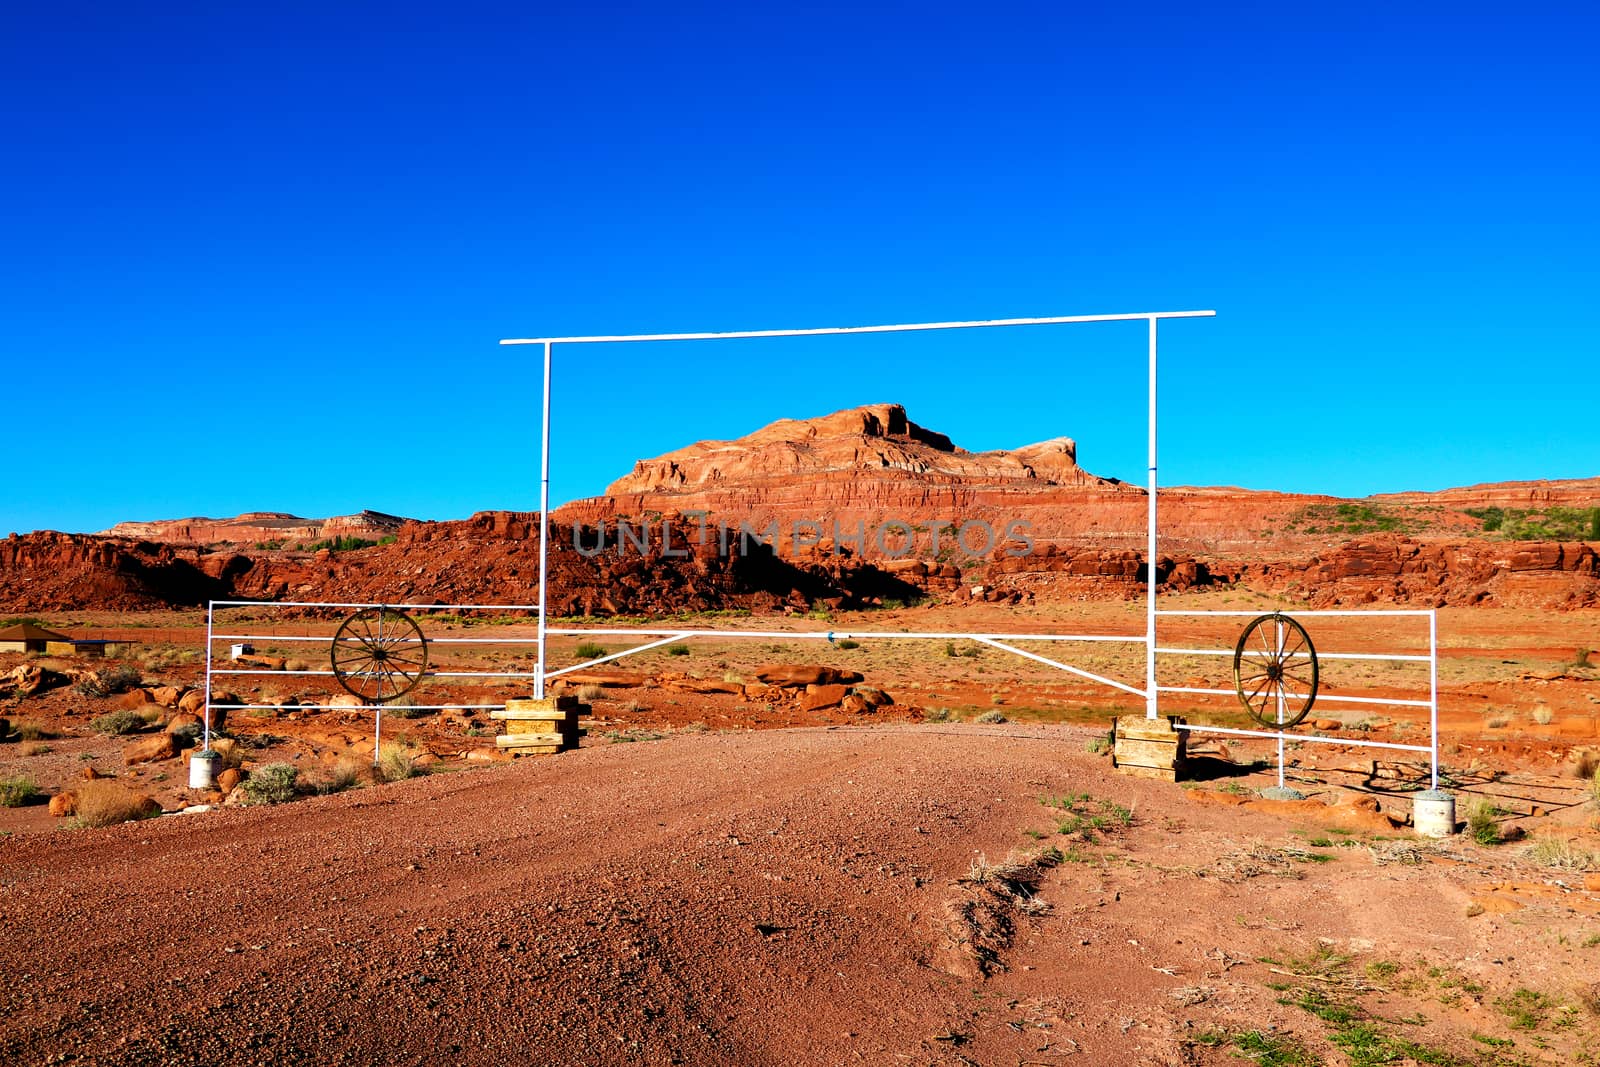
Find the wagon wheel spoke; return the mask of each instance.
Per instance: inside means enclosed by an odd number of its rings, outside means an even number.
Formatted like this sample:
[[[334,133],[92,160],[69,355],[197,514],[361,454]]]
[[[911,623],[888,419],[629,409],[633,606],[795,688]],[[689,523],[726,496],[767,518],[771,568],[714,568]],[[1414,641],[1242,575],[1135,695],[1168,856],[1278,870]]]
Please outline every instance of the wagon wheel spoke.
[[[1234,650],[1234,674],[1236,695],[1252,719],[1261,724],[1282,729],[1298,724],[1311,711],[1318,689],[1318,665],[1315,649],[1309,635],[1297,621],[1281,613],[1271,613],[1252,620],[1240,634]]]
[[[335,678],[344,689],[366,701],[385,703],[404,695],[422,681],[427,668],[427,641],[417,623],[403,612],[389,608],[367,608],[356,612],[343,621],[333,639],[330,656]]]

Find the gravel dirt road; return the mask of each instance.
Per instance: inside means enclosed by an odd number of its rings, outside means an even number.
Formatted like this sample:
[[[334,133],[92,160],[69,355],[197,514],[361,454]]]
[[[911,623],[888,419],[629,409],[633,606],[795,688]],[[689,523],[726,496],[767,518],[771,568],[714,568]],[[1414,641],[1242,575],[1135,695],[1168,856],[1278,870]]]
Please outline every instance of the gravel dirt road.
[[[0,841],[0,1060],[7,1063],[280,1064],[1226,1064],[1251,1030],[1343,1063],[1328,1023],[1282,987],[1330,989],[1402,1027],[1405,1039],[1473,1055],[1469,1032],[1511,1035],[1493,1000],[1517,987],[1543,991],[1579,1024],[1552,1027],[1525,1062],[1575,1062],[1598,1019],[1583,997],[1600,975],[1600,949],[1582,944],[1600,897],[1575,885],[1506,910],[1473,904],[1516,871],[1460,842],[1421,849],[1365,829],[1321,849],[1307,843],[1319,823],[1241,806],[1201,802],[1175,785],[1123,777],[1085,747],[1092,731],[1060,726],[894,725],[688,735],[581,751],[264,808],[235,808],[101,829],[22,834]]]

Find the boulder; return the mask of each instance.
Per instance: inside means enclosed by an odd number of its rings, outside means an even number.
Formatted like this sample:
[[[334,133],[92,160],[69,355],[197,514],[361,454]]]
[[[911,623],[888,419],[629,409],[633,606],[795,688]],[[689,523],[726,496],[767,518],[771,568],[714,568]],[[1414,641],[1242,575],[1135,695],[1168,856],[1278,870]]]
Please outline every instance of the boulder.
[[[81,777],[85,780],[97,780],[105,777],[91,765],[82,768]]]
[[[217,790],[228,796],[238,786],[242,776],[240,770],[236,767],[227,767],[216,776],[215,783]]]
[[[340,693],[333,696],[326,701],[327,705],[331,707],[354,707],[358,708],[366,706],[362,699],[350,693]]]
[[[857,687],[854,691],[856,695],[860,696],[872,707],[891,706],[894,702],[891,696],[883,690],[873,687]]]
[[[165,733],[177,733],[192,727],[198,730],[204,726],[200,717],[192,713],[180,711],[170,717],[165,727]]]
[[[849,685],[862,681],[862,675],[856,672],[839,670],[823,666],[790,664],[773,664],[760,667],[756,673],[757,678],[768,685],[791,688],[819,685]]]
[[[176,706],[180,712],[195,714],[201,714],[206,704],[205,696],[198,690],[192,690],[182,695]]]
[[[175,737],[171,733],[162,732],[143,737],[126,748],[123,754],[124,764],[128,766],[144,762],[154,762],[174,758],[179,754]]]
[[[114,700],[114,706],[121,710],[139,710],[154,702],[149,690],[136,687],[116,696]]]
[[[50,799],[48,809],[51,816],[58,817],[75,816],[77,799],[75,793],[68,791],[54,795]]]
[[[1321,718],[1313,720],[1313,728],[1319,731],[1327,732],[1340,730],[1344,728],[1343,721],[1336,719]]]
[[[164,707],[176,708],[187,690],[183,687],[173,686],[162,686],[149,690],[149,695],[154,702]]]
[[[805,693],[801,698],[800,706],[802,711],[811,711],[839,705],[849,693],[849,688],[842,684],[806,685]]]
[[[864,697],[856,693],[851,693],[844,697],[840,704],[841,710],[851,714],[859,714],[871,712],[875,710],[874,706],[867,702]]]
[[[665,687],[675,690],[698,694],[710,694],[719,693],[743,695],[744,687],[738,683],[712,679],[707,680],[687,678],[669,680],[664,683]]]
[[[19,697],[66,685],[70,680],[67,675],[32,664],[20,664],[12,669],[9,673],[0,678],[0,687],[9,688]]]

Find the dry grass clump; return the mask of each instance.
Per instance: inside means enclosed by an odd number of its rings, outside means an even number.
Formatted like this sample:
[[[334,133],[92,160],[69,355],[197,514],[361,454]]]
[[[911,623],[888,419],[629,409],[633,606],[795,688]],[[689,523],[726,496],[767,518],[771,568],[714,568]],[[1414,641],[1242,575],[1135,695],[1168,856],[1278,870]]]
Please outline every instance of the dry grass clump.
[[[990,710],[976,717],[975,722],[982,724],[1003,724],[1009,721],[1003,714],[997,710]]]
[[[386,745],[381,750],[376,772],[383,782],[395,782],[419,776],[426,773],[425,769],[417,764],[420,754],[417,750],[397,745]]]
[[[343,758],[330,766],[310,774],[300,783],[300,787],[307,791],[320,795],[327,795],[342,792],[360,784],[364,770],[363,766],[354,760]]]
[[[1541,865],[1567,871],[1585,871],[1600,870],[1600,853],[1581,846],[1569,839],[1550,836],[1538,838],[1529,848],[1527,853],[1530,859]]]
[[[120,783],[107,779],[98,779],[85,782],[75,790],[77,799],[76,810],[78,825],[86,827],[103,827],[155,816],[161,813],[160,806],[151,798],[135,794]]]
[[[1535,706],[1530,713],[1530,716],[1535,723],[1539,725],[1549,725],[1553,720],[1554,714],[1551,708],[1547,705],[1541,703]]]
[[[31,801],[39,792],[37,785],[31,777],[24,775],[0,777],[0,807],[19,807]]]
[[[24,720],[15,723],[15,730],[18,740],[27,742],[52,740],[59,737],[58,733],[43,727],[31,721]]]
[[[101,698],[125,692],[139,685],[142,679],[140,672],[137,668],[123,663],[112,667],[83,674],[74,685],[75,690],[82,695],[97,698]]]
[[[579,701],[586,703],[590,703],[597,699],[602,698],[605,694],[605,689],[601,686],[597,684],[585,684],[578,689],[577,694]]]

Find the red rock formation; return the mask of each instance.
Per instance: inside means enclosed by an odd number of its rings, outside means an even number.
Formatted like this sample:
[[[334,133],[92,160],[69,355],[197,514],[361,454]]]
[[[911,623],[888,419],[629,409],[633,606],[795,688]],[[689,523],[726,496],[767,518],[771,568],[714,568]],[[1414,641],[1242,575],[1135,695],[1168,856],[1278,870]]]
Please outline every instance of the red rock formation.
[[[395,532],[407,519],[366,510],[356,514],[322,519],[308,519],[281,512],[254,512],[227,519],[192,518],[188,519],[120,522],[99,536],[188,545],[289,543],[309,543],[346,537],[376,541]]]

